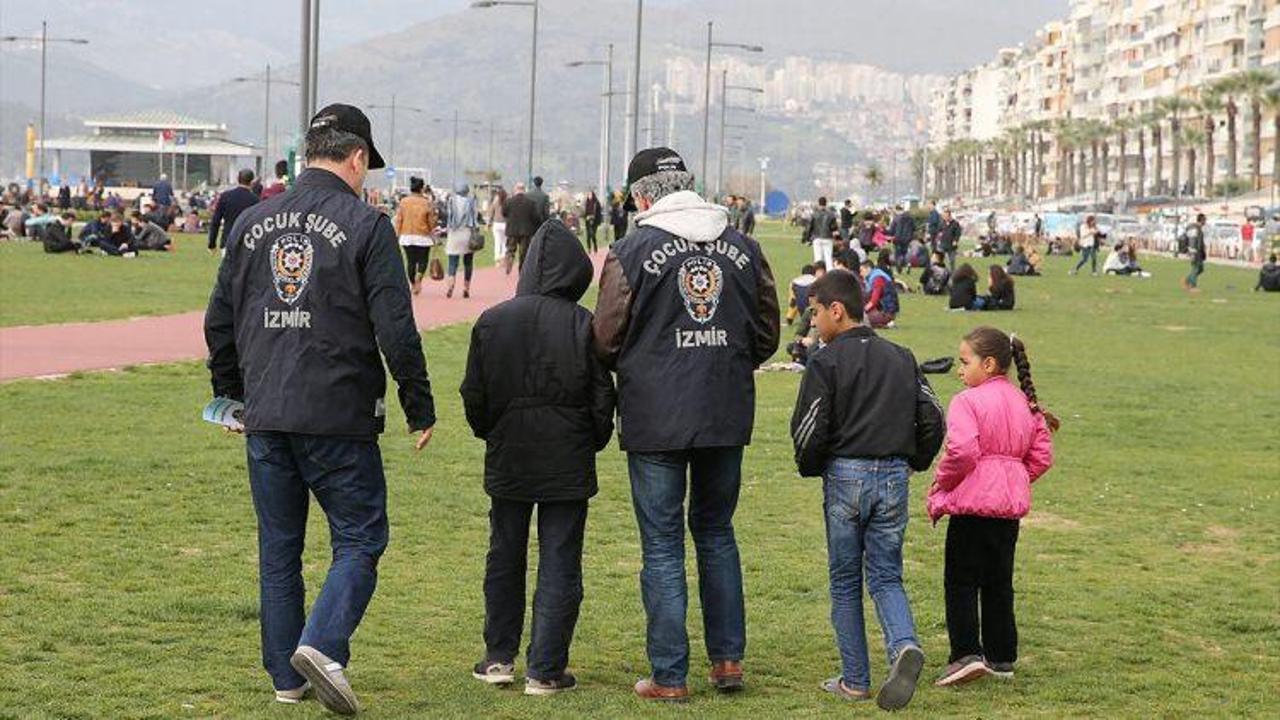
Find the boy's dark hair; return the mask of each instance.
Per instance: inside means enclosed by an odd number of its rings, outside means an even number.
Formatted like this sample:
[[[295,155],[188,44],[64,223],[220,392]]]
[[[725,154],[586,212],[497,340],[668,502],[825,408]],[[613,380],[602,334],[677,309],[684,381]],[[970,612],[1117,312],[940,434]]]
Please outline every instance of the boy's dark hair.
[[[276,162],[274,168],[275,173],[278,178],[286,177],[288,173],[288,161],[283,159]]]
[[[1040,407],[1031,374],[1030,365],[1025,345],[1018,337],[1007,335],[994,327],[986,326],[979,326],[965,335],[963,339],[980,359],[989,357],[995,360],[998,368],[1002,372],[1006,372],[1011,364],[1015,366],[1020,386],[1033,412],[1043,415],[1050,432],[1056,432],[1060,426],[1060,419]]]
[[[837,302],[843,305],[847,314],[857,322],[861,322],[864,316],[861,281],[849,271],[835,269],[818,278],[810,287],[809,294],[811,301],[828,307]]]
[[[801,267],[801,274],[807,275],[809,274],[813,274],[814,270],[815,270],[814,265],[808,264]]]
[[[1273,253],[1269,256],[1269,262],[1273,264],[1277,263],[1277,254]]]
[[[535,176],[533,179],[533,183],[535,187],[540,188],[542,187],[544,181],[541,176]]]
[[[355,150],[363,150],[367,157],[369,153],[368,145],[364,140],[355,134],[325,126],[308,129],[305,138],[305,160],[309,162],[316,160],[328,160],[338,162],[345,161]]]
[[[255,178],[255,174],[253,170],[248,168],[244,168],[238,171],[237,180],[240,185],[247,185],[252,184]]]
[[[422,177],[410,177],[410,193],[421,193],[426,185]]]
[[[61,219],[75,220],[76,214],[72,212],[69,211],[61,213]]]
[[[1205,223],[1207,219],[1205,213],[1199,213],[1196,217],[1196,223],[1201,224]]]
[[[953,282],[956,282],[971,279],[975,281],[977,280],[977,274],[975,269],[968,263],[964,263],[956,269],[953,278]]]
[[[821,207],[825,207],[828,203],[828,199],[824,196],[818,198],[818,205]]]
[[[129,218],[132,220],[136,220],[140,222],[143,220],[143,212],[136,210],[130,211]]]
[[[828,269],[824,261],[816,261],[811,265],[805,266],[809,268],[809,273],[815,273],[820,270],[824,272]],[[1273,260],[1274,262],[1274,255]]]
[[[893,261],[891,252],[887,247],[880,249],[876,262],[876,266],[887,271],[892,267]]]
[[[109,210],[101,210],[98,215],[99,220],[108,220],[112,217],[113,213]]]

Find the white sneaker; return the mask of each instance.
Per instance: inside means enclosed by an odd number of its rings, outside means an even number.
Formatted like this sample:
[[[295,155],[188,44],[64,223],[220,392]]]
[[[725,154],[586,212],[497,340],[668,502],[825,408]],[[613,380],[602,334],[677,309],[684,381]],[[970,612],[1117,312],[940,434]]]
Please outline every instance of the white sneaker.
[[[355,715],[359,710],[358,700],[345,676],[343,666],[314,648],[307,646],[299,646],[291,658],[290,662],[294,669],[304,676],[315,691],[317,698],[325,708],[333,712],[344,715]]]
[[[298,704],[310,693],[310,682],[305,682],[300,687],[290,690],[276,690],[276,701],[285,704]]]

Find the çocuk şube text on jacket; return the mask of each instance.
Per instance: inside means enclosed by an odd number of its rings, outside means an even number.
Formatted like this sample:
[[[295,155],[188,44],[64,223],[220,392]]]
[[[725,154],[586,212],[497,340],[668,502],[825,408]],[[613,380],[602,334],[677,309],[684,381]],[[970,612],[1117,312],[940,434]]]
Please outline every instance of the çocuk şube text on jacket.
[[[693,192],[681,191],[664,197],[636,217],[636,229],[612,246],[603,268],[594,325],[597,354],[617,373],[619,404],[619,439],[623,451],[656,452],[687,449],[742,446],[750,443],[755,411],[754,369],[776,352],[780,337],[779,305],[772,273],[758,243],[729,226],[725,208],[705,202]]]
[[[415,325],[405,271],[390,219],[361,200],[341,178],[325,169],[305,169],[291,190],[244,210],[232,230],[204,323],[214,395],[245,401],[244,424],[248,432],[274,431],[365,439],[383,432],[385,421],[386,371],[395,378],[410,430],[421,431],[435,424],[434,406],[419,334]],[[385,371],[378,350],[387,358]]]
[[[791,423],[796,465],[802,476],[821,476],[833,458],[906,458],[914,471],[927,470],[943,441],[944,419],[940,404],[910,351],[878,336],[870,328],[860,326],[844,332],[808,358]]]
[[[517,285],[517,297],[485,310],[473,327],[465,377],[460,388],[467,420],[476,436],[486,441],[485,489],[489,496],[523,502],[584,501],[597,493],[596,454],[606,446],[612,434],[615,393],[610,374],[596,358],[592,346],[591,312],[577,304],[592,280],[593,265],[575,235],[557,219],[551,219],[534,236]]]

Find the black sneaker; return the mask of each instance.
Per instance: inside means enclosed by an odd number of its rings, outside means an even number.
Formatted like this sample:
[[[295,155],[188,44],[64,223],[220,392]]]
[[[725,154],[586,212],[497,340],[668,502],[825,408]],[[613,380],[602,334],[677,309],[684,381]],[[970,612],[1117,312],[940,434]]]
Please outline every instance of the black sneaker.
[[[524,694],[536,696],[552,695],[563,692],[574,690],[577,685],[576,678],[566,671],[557,678],[545,681],[527,677]]]
[[[892,665],[887,679],[877,695],[877,705],[884,710],[898,710],[907,706],[913,695],[924,664],[924,655],[921,649],[914,645],[908,645],[899,652]]]
[[[473,677],[487,684],[496,685],[504,685],[513,683],[515,679],[514,663],[506,663],[494,660],[486,660],[476,664],[473,668]]]
[[[1012,679],[1014,676],[1014,662],[988,662],[987,666],[993,676],[1002,679]]]

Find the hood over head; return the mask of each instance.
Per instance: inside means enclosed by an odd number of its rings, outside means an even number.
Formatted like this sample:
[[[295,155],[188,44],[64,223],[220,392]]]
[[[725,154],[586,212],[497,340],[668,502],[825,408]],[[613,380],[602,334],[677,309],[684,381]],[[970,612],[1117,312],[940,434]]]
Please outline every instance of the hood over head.
[[[592,262],[576,236],[558,218],[552,218],[543,224],[532,238],[527,257],[521,270],[517,287],[517,295],[540,295],[557,297],[576,302],[580,300],[590,285],[594,271]]]
[[[722,206],[707,202],[693,191],[679,191],[661,198],[648,210],[635,215],[636,226],[653,226],[686,240],[697,243],[713,242],[721,236],[728,224],[728,210]]]

